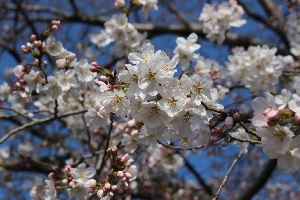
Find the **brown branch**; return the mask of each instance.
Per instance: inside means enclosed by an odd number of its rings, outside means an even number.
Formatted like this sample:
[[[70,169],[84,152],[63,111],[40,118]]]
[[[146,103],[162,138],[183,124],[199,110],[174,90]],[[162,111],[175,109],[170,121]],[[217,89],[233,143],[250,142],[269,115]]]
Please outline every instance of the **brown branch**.
[[[158,143],[168,148],[170,148],[174,150],[188,150],[201,149],[206,147],[208,146],[198,146],[191,148],[184,148],[176,146],[171,146],[173,145],[166,144],[158,140],[157,141]],[[218,142],[216,143],[212,144],[214,145],[209,145],[212,146],[217,145],[221,143],[222,142]]]
[[[203,188],[206,193],[210,196],[214,195],[213,194],[211,187],[208,185],[207,185],[205,181],[201,176],[190,163],[185,157],[181,153],[177,151],[176,153],[180,155],[183,159],[185,161],[185,165],[196,178],[198,181],[200,185],[202,185]]]
[[[242,156],[242,152],[241,151],[232,163],[223,180],[216,194],[212,200],[217,200],[219,197],[219,195],[222,189],[225,185],[226,184],[230,174],[236,164],[241,157]]]
[[[289,43],[286,36],[284,28],[283,29],[284,22],[280,14],[278,15],[279,12],[275,5],[273,3],[273,6],[268,5],[270,2],[265,5],[262,0],[260,4],[264,4],[266,8],[269,7],[268,12],[269,14],[274,15],[275,13],[276,17],[277,18],[278,18],[281,24],[280,25],[275,23],[275,25],[270,18],[269,20],[268,20],[254,12],[244,3],[243,4],[242,0],[237,0],[237,1],[244,9],[248,16],[257,21],[262,23],[263,24],[267,27],[275,31],[284,42],[287,47],[289,47]],[[275,9],[275,12],[270,12],[269,9],[270,9]]]
[[[246,189],[244,194],[241,195],[240,200],[250,200],[259,190],[263,188],[266,183],[270,178],[274,170],[276,169],[277,161],[276,159],[272,159],[266,164],[264,169],[257,178],[253,184]]]
[[[105,149],[102,159],[101,165],[99,169],[98,171],[97,169],[97,174],[99,174],[100,175],[103,168],[104,168],[106,156],[107,155],[107,151],[106,150],[108,149],[111,135],[113,127],[113,120],[114,122],[113,118],[114,114],[112,112],[110,118],[110,123],[109,132],[107,137],[106,146],[105,144]]]
[[[252,131],[241,122],[238,122],[238,124],[244,128],[245,132],[254,136],[260,140],[260,138],[256,133]]]
[[[39,172],[43,173],[48,174],[53,171],[53,166],[52,164],[43,162],[38,159],[40,158],[33,158],[22,156],[8,160],[4,160],[6,161],[0,163],[0,166],[6,169],[6,170],[21,171],[30,171]]]
[[[261,142],[252,140],[249,140],[238,138],[230,134],[229,134],[232,139],[235,140],[242,142],[247,142],[251,144],[255,144],[253,145],[257,144],[261,144]]]
[[[169,0],[163,0],[162,2],[167,6],[169,10],[175,14],[187,27],[190,27],[190,21],[176,6]]]
[[[132,23],[139,32],[148,32],[149,36],[151,37],[160,35],[174,33],[172,34],[188,35],[193,32],[202,38],[206,40],[206,35],[203,31],[202,25],[198,23],[189,23],[189,26],[186,26],[186,24],[160,25],[156,25],[151,23]],[[109,18],[102,16],[94,16],[81,13],[74,15],[67,13],[61,13],[57,16],[61,21],[68,22],[74,22],[79,23],[79,22],[92,25],[103,26],[104,24]],[[257,39],[251,38],[251,36],[240,36],[236,34],[231,33],[227,33],[224,43],[233,46],[243,46],[246,48],[250,46],[263,45],[267,43]],[[273,44],[266,44],[270,47],[276,47],[278,54],[285,55],[290,55],[289,49]],[[49,18],[49,17],[38,16],[40,17],[33,17],[29,18],[30,21],[37,22],[47,22],[47,23],[53,19],[53,17]],[[7,19],[11,19],[11,16],[7,16]],[[25,20],[21,18],[23,17],[19,17],[19,20]]]
[[[6,140],[11,136],[18,132],[30,127],[41,124],[49,122],[57,118],[54,116],[52,116],[47,118],[38,120],[36,119],[30,122],[26,123],[21,126],[14,129],[5,134],[0,140],[0,144],[4,142]],[[70,115],[74,115],[82,113],[87,111],[87,109],[82,109],[84,110],[73,111],[65,114],[59,115],[57,117],[58,119],[70,116]]]

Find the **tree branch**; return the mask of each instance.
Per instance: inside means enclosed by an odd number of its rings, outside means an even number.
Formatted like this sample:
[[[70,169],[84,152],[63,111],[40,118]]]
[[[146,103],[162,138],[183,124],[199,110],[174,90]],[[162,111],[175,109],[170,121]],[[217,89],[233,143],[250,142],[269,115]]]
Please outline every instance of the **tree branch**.
[[[38,125],[49,122],[57,118],[54,116],[52,116],[44,119],[36,120],[36,119],[12,130],[10,131],[6,134],[0,140],[0,144],[1,144],[11,136],[20,131],[30,127],[40,124]],[[88,109],[84,109],[82,110],[69,112],[69,113],[64,114],[57,116],[58,119],[66,117],[72,115],[74,115],[86,112],[87,110]]]
[[[222,182],[216,194],[212,200],[217,200],[219,197],[219,195],[222,189],[225,185],[226,184],[230,174],[236,164],[240,158],[241,158],[242,154],[240,151],[238,155],[232,163]]]
[[[264,169],[260,174],[253,184],[245,190],[245,193],[241,195],[240,200],[249,200],[261,189],[262,189],[271,176],[274,170],[276,169],[277,161],[276,159],[272,159],[266,164]]]

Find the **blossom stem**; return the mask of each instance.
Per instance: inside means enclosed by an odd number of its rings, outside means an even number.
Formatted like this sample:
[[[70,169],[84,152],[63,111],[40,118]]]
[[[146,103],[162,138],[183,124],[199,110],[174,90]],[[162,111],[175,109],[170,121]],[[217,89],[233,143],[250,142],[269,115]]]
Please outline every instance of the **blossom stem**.
[[[247,133],[248,133],[254,136],[260,140],[260,137],[256,134],[254,134],[256,133],[252,131],[248,128],[241,122],[238,122],[238,124],[244,128],[246,132]]]
[[[101,172],[105,164],[105,161],[107,153],[106,150],[107,150],[109,146],[110,138],[112,132],[113,126],[113,118],[114,114],[112,113],[111,112],[110,121],[110,125],[108,134],[105,148],[104,155],[103,154],[101,165],[98,171],[97,170],[98,174],[101,174]]]
[[[230,174],[236,164],[241,157],[242,156],[242,152],[239,152],[238,156],[235,159],[232,163],[223,180],[216,194],[212,200],[217,200],[219,197],[219,195],[222,189],[225,185],[226,184]]]

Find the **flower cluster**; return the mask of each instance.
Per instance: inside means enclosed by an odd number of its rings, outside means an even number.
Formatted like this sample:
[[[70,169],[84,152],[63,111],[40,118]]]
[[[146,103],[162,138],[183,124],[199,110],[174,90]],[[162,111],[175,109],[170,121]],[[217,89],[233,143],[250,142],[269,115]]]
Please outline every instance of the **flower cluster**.
[[[138,51],[143,43],[145,42],[147,35],[148,34],[140,34],[131,23],[128,23],[128,19],[126,15],[127,14],[121,14],[119,15],[113,15],[111,19],[106,22],[105,21],[104,27],[105,25],[105,30],[101,31],[101,33],[97,33],[90,35],[90,37],[91,41],[99,47],[104,47],[111,43],[111,42],[115,42],[114,50],[117,55],[119,56],[123,56],[133,51]]]
[[[241,19],[241,18],[244,13],[244,11],[243,7],[238,5],[236,1],[237,0],[229,0],[229,2],[224,2],[220,4],[216,7],[216,5],[209,4],[205,4],[199,19],[203,24],[203,32],[207,34],[206,37],[212,41],[213,41],[217,40],[218,44],[222,44],[225,39],[225,35],[228,30],[232,27],[240,27],[246,23],[246,20]]]
[[[130,137],[135,138],[134,140],[141,142],[147,141],[155,149],[157,141],[163,139],[169,142],[180,139],[183,146],[188,147],[193,147],[191,142],[196,136],[202,145],[207,144],[210,134],[210,130],[208,125],[208,121],[212,116],[211,111],[206,111],[202,104],[208,105],[212,108],[222,109],[224,107],[217,103],[218,95],[216,88],[213,87],[213,82],[209,75],[203,76],[196,74],[190,77],[184,74],[178,79],[174,78],[179,56],[177,54],[170,60],[166,53],[159,51],[155,52],[154,47],[150,44],[145,44],[142,48],[140,53],[130,53],[128,59],[134,65],[128,64],[125,65],[127,69],[120,72],[118,76],[119,81],[114,85],[98,80],[96,81],[100,86],[101,95],[99,100],[107,112],[112,112],[120,116],[126,116],[132,119],[138,120],[142,120],[142,124],[138,124],[137,128],[131,128]]]
[[[300,111],[299,107],[300,103],[300,85],[297,89],[297,94],[293,94],[285,89],[282,90],[281,95],[276,95],[275,97],[269,93],[265,93],[266,98],[260,97],[255,98],[251,103],[254,111],[254,118],[252,119],[252,123],[256,128],[256,133],[261,139],[261,144],[256,146],[263,147],[264,153],[268,155],[272,159],[278,158],[277,162],[279,167],[285,170],[293,172],[297,171],[300,167],[300,139],[299,135],[294,135],[291,129],[299,128],[300,122]],[[290,100],[292,95],[294,99]],[[286,109],[287,105],[289,109]]]
[[[195,33],[193,33],[188,36],[187,40],[182,37],[178,37],[176,40],[177,45],[174,51],[175,54],[179,54],[179,60],[181,67],[182,70],[184,71],[189,69],[191,60],[192,61],[196,61],[199,56],[199,55],[194,52],[199,49],[201,46],[198,44],[196,44],[198,37]]]
[[[285,66],[285,57],[280,57],[275,55],[277,51],[276,47],[271,49],[267,46],[250,46],[246,52],[243,48],[238,47],[232,50],[234,54],[229,56],[229,62],[227,63],[228,75],[230,77],[232,77],[233,81],[241,84],[250,89],[251,92],[257,93],[261,91],[267,91],[278,83],[280,75],[282,74],[282,71]],[[289,58],[289,56],[286,57]]]
[[[77,200],[82,200],[96,195],[103,200],[108,200],[114,195],[114,191],[120,187],[116,184],[116,180],[124,183],[128,186],[127,181],[132,181],[136,179],[137,171],[135,165],[132,165],[133,161],[127,154],[123,155],[117,155],[118,151],[118,147],[112,147],[107,150],[110,160],[112,169],[109,175],[105,179],[104,183],[101,183],[92,178],[95,176],[96,172],[95,168],[91,167],[86,168],[86,164],[84,163],[79,164],[77,168],[72,168],[69,164],[62,170],[56,168],[54,172],[52,172],[47,176],[51,179],[45,181],[46,184],[44,188],[45,194],[44,199],[49,200],[53,200],[58,198],[60,193],[64,190],[68,190],[68,196]],[[30,194],[33,199],[39,199],[39,196],[42,195],[42,190],[35,186],[32,189]]]

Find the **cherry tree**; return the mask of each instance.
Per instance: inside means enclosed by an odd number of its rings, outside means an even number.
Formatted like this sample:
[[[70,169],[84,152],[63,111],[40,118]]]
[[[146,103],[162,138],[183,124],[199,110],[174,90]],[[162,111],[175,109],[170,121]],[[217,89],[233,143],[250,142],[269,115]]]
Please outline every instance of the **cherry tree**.
[[[300,78],[299,74],[300,38],[300,2],[296,0],[277,1],[267,0],[254,1],[236,0],[212,1],[155,0],[75,1],[12,1],[2,1],[0,46],[2,54],[0,61],[2,72],[0,84],[0,148],[1,192],[6,198],[39,200],[70,199],[82,200],[87,199],[243,199],[295,199],[299,196],[300,140]]]

